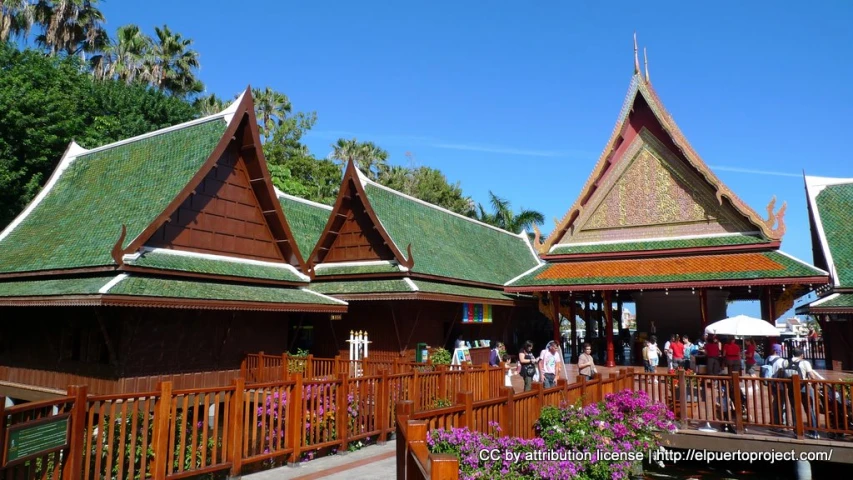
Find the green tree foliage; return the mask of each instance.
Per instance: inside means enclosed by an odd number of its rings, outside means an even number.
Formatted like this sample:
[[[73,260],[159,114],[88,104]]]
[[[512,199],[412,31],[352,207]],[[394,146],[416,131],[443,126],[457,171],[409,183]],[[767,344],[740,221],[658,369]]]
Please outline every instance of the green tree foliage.
[[[499,197],[490,191],[489,193],[492,212],[486,212],[482,205],[478,204],[477,212],[474,216],[477,220],[503,229],[515,233],[519,232],[523,229],[529,230],[533,224],[540,225],[544,222],[544,216],[541,212],[523,209],[516,214],[511,207],[511,203],[507,200]]]
[[[406,194],[463,215],[472,215],[474,211],[472,200],[464,195],[459,182],[451,185],[439,170],[422,166],[417,168],[394,166],[386,171],[379,179],[379,183]]]
[[[35,50],[19,51],[10,44],[0,44],[0,225],[7,225],[39,191],[73,139],[85,148],[91,148],[189,120],[195,115],[195,108],[183,101],[138,85],[96,81],[82,68],[83,64],[75,57],[69,58],[47,57]]]
[[[335,143],[330,146],[333,148],[330,158],[336,161],[343,167],[351,160],[355,161],[359,169],[371,180],[377,180],[388,170],[387,160],[389,156],[388,152],[372,142],[360,142],[356,138],[350,139],[345,139],[341,138]]]

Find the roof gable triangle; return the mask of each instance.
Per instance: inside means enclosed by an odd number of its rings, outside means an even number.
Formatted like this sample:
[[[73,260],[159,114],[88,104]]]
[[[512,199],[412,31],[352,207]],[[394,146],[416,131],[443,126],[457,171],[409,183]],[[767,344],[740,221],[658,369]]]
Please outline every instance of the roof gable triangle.
[[[768,219],[763,219],[725,186],[695,152],[661,102],[650,84],[635,72],[618,119],[604,150],[576,201],[543,244],[540,251],[547,254],[550,250],[570,240],[581,225],[579,221],[589,220],[594,213],[589,211],[607,203],[599,190],[615,187],[619,178],[617,171],[625,173],[626,164],[631,164],[640,156],[655,175],[660,175],[662,187],[666,185],[665,177],[670,176],[669,188],[684,188],[683,181],[676,181],[675,177],[689,178],[702,184],[691,195],[686,189],[684,198],[692,198],[697,194],[705,200],[672,207],[679,209],[696,209],[693,214],[698,216],[698,208],[709,209],[707,194],[712,193],[716,203],[715,210],[726,218],[729,226],[722,230],[742,232],[758,230],[767,240],[779,240],[784,233],[784,206],[774,214],[775,197],[768,206]],[[623,204],[609,221],[624,227],[642,222],[643,218],[636,218],[630,210],[636,208],[636,204]],[[631,189],[648,189],[647,184],[633,184]],[[627,240],[635,239],[635,233],[622,232]],[[667,236],[665,227],[662,233],[659,228],[654,236]],[[690,214],[681,210],[676,216]],[[657,166],[651,157],[657,157]],[[669,235],[685,233],[668,232]],[[618,203],[614,196],[610,201]]]
[[[408,247],[408,256],[404,255],[387,232],[373,210],[364,189],[363,179],[353,161],[349,161],[337,199],[324,229],[308,261],[312,266],[323,263],[387,260],[393,260],[410,269],[413,264],[411,257],[411,246]]]
[[[304,262],[276,195],[261,147],[251,92],[248,88],[224,113],[230,120],[228,127],[217,146],[204,164],[164,211],[140,234],[113,257],[137,251],[143,246],[181,250],[290,264],[299,269],[304,269]]]

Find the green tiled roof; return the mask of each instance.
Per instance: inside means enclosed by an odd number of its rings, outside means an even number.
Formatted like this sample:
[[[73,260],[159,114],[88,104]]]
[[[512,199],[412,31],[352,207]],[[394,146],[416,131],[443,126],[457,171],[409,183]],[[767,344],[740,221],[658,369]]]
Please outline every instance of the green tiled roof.
[[[138,236],[167,206],[186,185],[212,152],[225,130],[226,124],[220,116],[210,120],[89,153],[84,153],[73,160],[41,202],[0,243],[0,273],[96,266],[114,264],[109,252],[119,237],[122,223],[127,226],[126,244]]]
[[[402,279],[391,279],[389,280],[361,280],[322,282],[311,283],[310,289],[319,293],[331,295],[358,294],[383,293],[399,293],[397,292],[412,293],[414,291],[407,282]]]
[[[596,285],[650,284],[661,283],[748,280],[827,276],[823,272],[775,251],[750,253],[723,253],[711,255],[681,256],[617,260],[603,260],[568,262],[551,262],[529,273],[509,284],[508,288],[532,286],[573,286]]]
[[[298,288],[286,288],[212,282],[141,276],[132,275],[119,282],[108,291],[107,295],[113,296],[120,295],[143,297],[161,297],[206,300],[225,300],[255,302],[276,303],[333,305],[341,304]]]
[[[316,277],[336,275],[362,274],[379,273],[400,273],[401,271],[398,265],[394,264],[360,265],[342,265],[338,266],[333,263],[324,263],[322,268],[315,269]]]
[[[308,281],[296,274],[292,268],[235,261],[229,261],[226,256],[221,260],[207,257],[182,255],[169,253],[159,250],[146,252],[136,259],[127,263],[135,266],[205,274],[264,279],[306,283]]]
[[[809,307],[818,308],[853,308],[853,293],[840,293],[837,297],[824,301],[816,306],[814,301]]]
[[[331,207],[326,208],[304,201],[297,200],[292,197],[279,194],[278,198],[285,216],[293,234],[302,257],[307,261],[325,227],[331,213]]]
[[[494,290],[485,288],[459,285],[428,281],[418,279],[414,281],[420,292],[479,298],[489,300],[513,300],[519,298],[518,296],[504,293],[500,290]]]
[[[412,271],[420,273],[499,285],[537,265],[538,261],[526,240],[517,235],[495,229],[456,215],[370,182],[365,182],[364,188],[370,203],[382,225],[403,254],[410,243],[415,263]]]
[[[549,254],[553,255],[566,254],[579,254],[625,252],[672,249],[707,247],[764,243],[769,241],[758,236],[742,235],[712,237],[681,239],[634,241],[630,241],[615,243],[611,243],[576,245],[566,244],[556,246]]]
[[[838,278],[838,283],[843,287],[853,287],[853,221],[851,221],[851,209],[853,209],[853,184],[829,185],[817,195],[816,202],[818,207],[820,218]]]
[[[52,296],[97,294],[99,289],[104,286],[111,280],[117,276],[113,274],[85,277],[63,278],[53,278],[37,280],[13,280],[0,282],[0,297]]]

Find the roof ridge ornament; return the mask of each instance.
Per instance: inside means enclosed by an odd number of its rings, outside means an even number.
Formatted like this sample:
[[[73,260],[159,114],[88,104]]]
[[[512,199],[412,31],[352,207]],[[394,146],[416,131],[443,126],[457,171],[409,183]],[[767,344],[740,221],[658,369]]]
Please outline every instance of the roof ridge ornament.
[[[775,214],[774,212],[776,201],[776,196],[774,195],[766,207],[768,216],[767,219],[764,219],[764,224],[769,232],[776,238],[779,239],[784,235],[786,228],[784,221],[784,217],[786,210],[787,202],[783,202],[783,204]],[[772,228],[776,225],[776,228]]]
[[[111,255],[114,260],[120,268],[124,264],[123,255],[128,252],[123,251],[122,247],[127,234],[126,225],[122,223],[120,235],[117,241],[114,245],[111,251]]]
[[[644,57],[645,75],[645,82],[646,84],[650,84],[650,78],[648,66],[648,60],[646,47],[644,47],[643,52]]]
[[[633,38],[634,42],[634,74],[639,76],[640,72],[640,67],[638,55],[638,48],[636,31],[635,30]]]
[[[540,250],[543,244],[541,240],[541,233],[538,227],[535,223],[533,223],[532,228],[534,232],[533,246],[536,251]]]

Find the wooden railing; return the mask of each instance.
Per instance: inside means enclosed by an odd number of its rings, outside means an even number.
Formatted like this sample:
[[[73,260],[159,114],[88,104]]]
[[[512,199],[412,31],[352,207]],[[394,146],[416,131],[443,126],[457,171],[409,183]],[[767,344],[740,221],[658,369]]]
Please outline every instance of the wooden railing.
[[[438,399],[452,400],[462,391],[477,390],[469,395],[478,401],[503,388],[505,367],[471,366],[462,367],[430,366],[423,371],[398,362],[397,367],[407,373],[374,372],[381,363],[365,362],[353,377],[352,363],[331,359],[273,357],[260,355],[246,360],[255,376],[269,377],[262,383],[236,378],[228,386],[178,389],[170,382],[162,382],[153,389],[132,393],[89,395],[87,387],[68,387],[67,394],[51,401],[25,404],[0,411],[0,452],[5,450],[3,430],[24,428],[53,415],[73,415],[69,428],[71,443],[33,459],[0,467],[0,478],[87,478],[131,478],[175,479],[226,471],[237,477],[245,465],[266,461],[300,461],[304,453],[325,449],[347,449],[350,444],[370,438],[382,442],[396,429],[396,402],[419,400],[413,411],[419,412],[432,408]]]
[[[826,360],[824,340],[821,338],[788,338],[782,341],[783,354],[781,355],[786,358],[791,358],[791,349],[798,348],[803,351],[803,358],[814,364],[816,360]]]
[[[445,408],[416,412],[417,402],[398,403],[397,479],[458,478],[458,460],[454,457],[432,455],[421,447],[429,430],[466,427],[473,431],[532,439],[536,434],[534,426],[543,406],[580,403],[586,405],[603,400],[606,394],[628,389],[646,392],[652,400],[666,404],[683,428],[710,425],[740,433],[760,428],[792,431],[801,440],[811,431],[841,439],[842,435],[853,435],[853,406],[851,402],[852,383],[848,381],[802,380],[797,376],[791,379],[744,377],[737,372],[723,376],[704,376],[688,375],[684,372],[661,374],[636,373],[629,369],[589,381],[580,376],[573,384],[561,379],[556,387],[545,389],[535,382],[532,391],[516,394],[505,388],[497,398],[475,401],[471,392],[458,392],[453,405]],[[439,468],[443,477],[434,476]],[[772,431],[760,432],[772,436]]]
[[[351,360],[342,358],[338,356],[332,359],[326,358],[317,358],[312,355],[302,356],[294,356],[286,353],[279,355],[268,355],[262,352],[247,355],[241,364],[240,375],[250,383],[263,382],[281,378],[283,374],[301,373],[307,378],[317,379],[335,377],[342,373],[352,376],[376,375],[385,370],[391,374],[418,372],[424,373],[437,370],[440,366],[434,365],[430,362],[422,363],[405,361],[399,358],[390,359],[377,359]],[[472,368],[470,365],[448,367],[448,370],[458,371]],[[503,378],[504,372],[493,373],[495,377]],[[473,368],[482,368],[481,364]]]
[[[694,424],[699,426],[706,425],[742,433],[753,427],[793,432],[800,440],[807,433],[816,433],[836,437],[853,434],[853,405],[851,401],[852,382],[833,380],[802,380],[798,375],[790,379],[762,378],[741,375],[737,372],[723,376],[688,375],[682,370],[675,374],[635,374],[635,389],[647,392],[653,400],[665,403],[684,426]]]
[[[632,388],[634,381],[633,373],[628,370],[621,370],[616,373],[588,381],[581,375],[576,382],[570,384],[564,379],[558,379],[557,386],[545,390],[540,383],[534,383],[531,391],[515,394],[511,388],[502,388],[499,397],[475,402],[473,393],[469,391],[457,392],[455,405],[444,408],[417,412],[414,407],[418,404],[411,401],[399,402],[397,406],[397,478],[401,480],[412,479],[457,479],[459,468],[458,459],[453,456],[430,454],[426,448],[426,434],[433,429],[466,428],[471,431],[526,438],[536,437],[535,424],[543,407],[579,403],[585,406],[603,399],[605,394]]]
[[[20,385],[22,388],[31,387],[38,387],[63,392],[68,385],[88,385],[88,393],[102,395],[141,392],[154,390],[158,384],[166,381],[170,382],[177,388],[203,388],[226,384],[241,373],[238,369],[175,373],[168,373],[156,375],[126,377],[115,379],[99,378],[60,372],[16,367],[0,366],[0,380]]]

